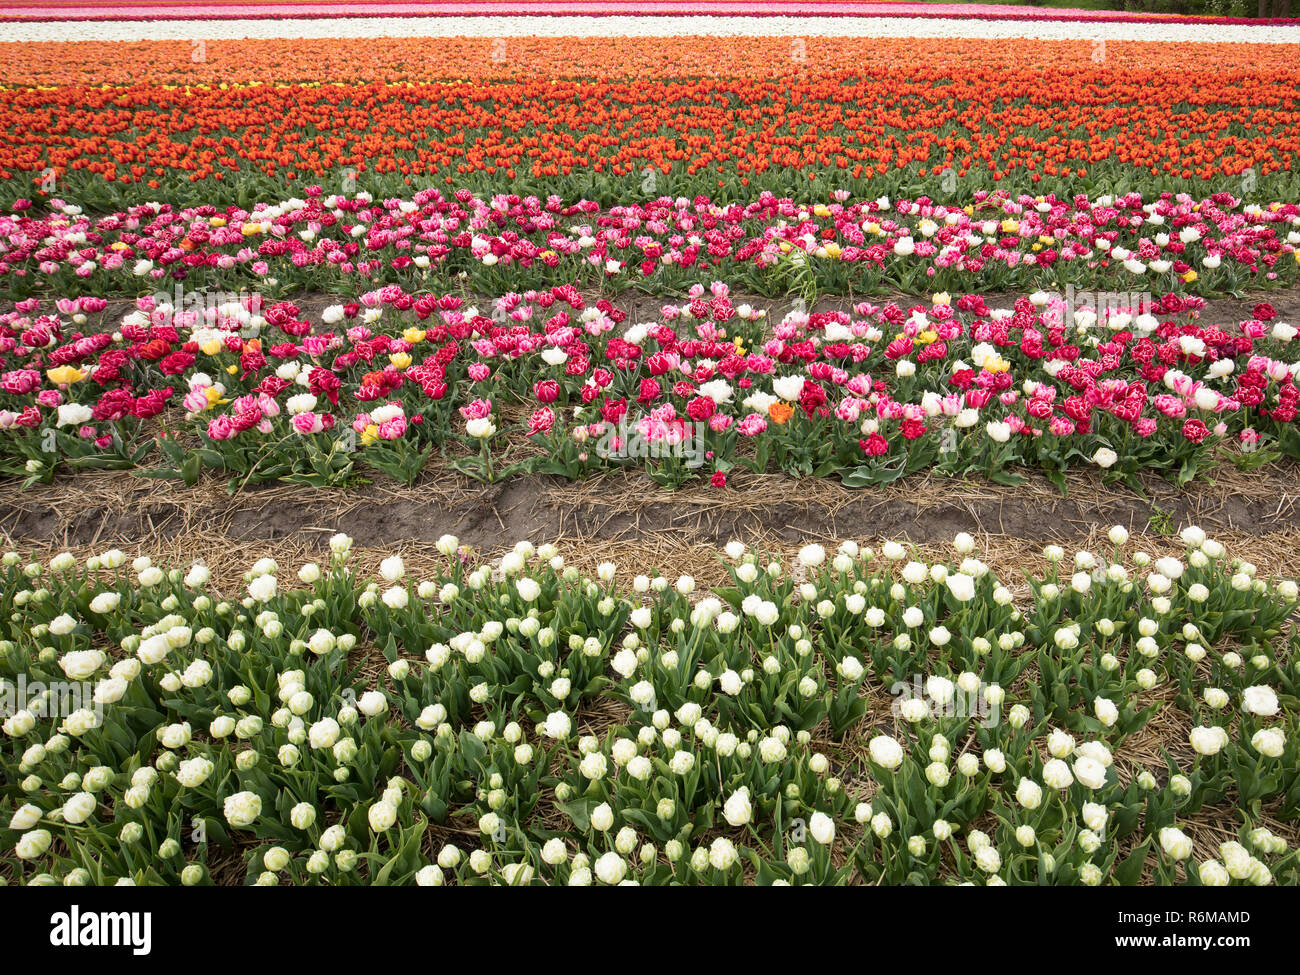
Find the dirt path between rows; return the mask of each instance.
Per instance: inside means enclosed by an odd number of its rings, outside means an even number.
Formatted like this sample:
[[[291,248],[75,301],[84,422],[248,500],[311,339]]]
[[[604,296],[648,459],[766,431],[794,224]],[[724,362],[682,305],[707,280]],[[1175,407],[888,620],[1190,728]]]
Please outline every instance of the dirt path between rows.
[[[90,547],[180,536],[224,537],[232,542],[325,541],[332,532],[345,531],[363,545],[430,544],[446,532],[479,549],[496,549],[522,539],[540,542],[567,536],[635,544],[647,536],[673,536],[716,547],[734,538],[794,542],[811,539],[907,539],[919,544],[946,541],[959,531],[1045,541],[1086,536],[1099,526],[1122,524],[1134,533],[1171,534],[1185,524],[1248,535],[1300,529],[1300,467],[1286,462],[1249,475],[1232,469],[1182,489],[1154,478],[1145,485],[1147,497],[1101,485],[1095,478],[1076,475],[1065,498],[1039,476],[1013,488],[929,474],[884,489],[852,490],[830,481],[800,481],[781,475],[736,475],[725,491],[702,486],[668,493],[639,474],[613,473],[576,484],[538,475],[490,485],[439,472],[408,489],[392,482],[338,491],[279,485],[227,496],[222,480],[204,481],[194,488],[121,474],[82,474],[24,491],[0,486],[0,534],[14,542]]]

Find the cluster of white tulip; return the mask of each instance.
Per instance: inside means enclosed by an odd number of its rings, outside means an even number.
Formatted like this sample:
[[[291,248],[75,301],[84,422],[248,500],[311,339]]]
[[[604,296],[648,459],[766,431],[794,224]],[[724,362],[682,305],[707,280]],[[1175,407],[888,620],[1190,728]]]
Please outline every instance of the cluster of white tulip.
[[[1266,803],[1293,814],[1289,771],[1297,761],[1293,672],[1285,663],[1298,591],[1291,580],[1267,580],[1196,527],[1183,530],[1178,554],[1127,552],[1129,533],[1114,527],[1105,552],[1044,551],[1047,568],[1017,594],[994,578],[969,534],[954,539],[955,561],[923,562],[908,545],[806,544],[789,562],[731,542],[724,551],[729,583],[706,591],[689,575],[629,574],[610,561],[585,578],[551,545],[522,542],[493,562],[477,562],[456,537],[443,536],[434,578],[414,579],[401,556],[384,558],[373,581],[355,578],[347,535],[330,539],[328,565],[305,564],[288,583],[271,557],[255,562],[235,597],[222,597],[202,564],[168,570],[114,550],[81,563],[66,552],[41,565],[7,552],[0,561],[0,703],[4,704],[0,811],[7,872],[27,883],[214,883],[207,862],[237,834],[253,843],[247,863],[251,883],[306,883],[710,883],[1135,883],[1152,863],[1160,882],[1262,884],[1296,877],[1296,853],[1257,818]],[[1183,767],[1140,768],[1116,757],[1161,706],[1186,711],[1192,760]],[[1188,817],[1212,807],[1233,821],[1241,840],[1199,850]],[[426,834],[458,823],[475,837],[425,858]]]

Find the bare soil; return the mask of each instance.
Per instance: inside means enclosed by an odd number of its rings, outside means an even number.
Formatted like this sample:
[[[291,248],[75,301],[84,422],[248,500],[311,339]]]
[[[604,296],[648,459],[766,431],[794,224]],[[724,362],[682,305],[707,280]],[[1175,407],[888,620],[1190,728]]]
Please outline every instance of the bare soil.
[[[486,485],[453,473],[434,470],[410,489],[390,481],[347,490],[271,485],[227,495],[223,481],[207,479],[192,489],[121,473],[83,473],[26,490],[0,485],[0,534],[15,544],[43,543],[73,547],[118,544],[185,535],[223,536],[233,542],[323,542],[334,532],[345,531],[364,547],[430,544],[447,532],[478,549],[494,550],[526,538],[536,543],[567,536],[634,545],[648,536],[673,536],[717,548],[734,538],[789,544],[815,539],[905,539],[918,544],[944,543],[960,531],[1045,542],[1087,536],[1097,528],[1121,523],[1133,533],[1170,534],[1187,523],[1248,536],[1300,529],[1300,467],[1285,462],[1248,475],[1231,468],[1181,489],[1157,478],[1145,483],[1145,498],[1082,475],[1073,476],[1066,496],[1038,476],[1015,488],[932,475],[916,477],[885,489],[853,490],[831,482],[737,473],[723,491],[704,486],[666,492],[641,474],[610,473],[579,483],[542,476],[523,477]]]

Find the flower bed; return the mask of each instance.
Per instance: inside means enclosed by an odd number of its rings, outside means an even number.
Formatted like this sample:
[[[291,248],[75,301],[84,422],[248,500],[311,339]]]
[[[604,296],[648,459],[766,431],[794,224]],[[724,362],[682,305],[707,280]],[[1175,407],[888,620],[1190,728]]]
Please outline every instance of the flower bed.
[[[849,312],[791,312],[775,323],[717,283],[692,289],[689,302],[663,305],[657,323],[635,322],[606,298],[589,304],[573,286],[506,294],[480,309],[459,295],[412,294],[394,285],[324,309],[316,322],[290,301],[261,306],[248,297],[195,306],[149,296],[104,331],[77,327],[106,306],[101,298],[64,299],[52,315],[31,298],[0,319],[5,371],[0,379],[0,450],[9,471],[49,480],[59,467],[147,467],[149,475],[196,480],[204,466],[226,473],[233,487],[270,480],[336,485],[350,481],[359,464],[411,483],[436,452],[464,473],[487,481],[532,471],[576,479],[609,467],[643,467],[657,482],[672,487],[702,475],[721,488],[734,467],[840,479],[852,486],[881,484],[927,469],[1017,483],[1017,468],[1040,468],[1064,487],[1064,471],[1077,464],[1098,465],[1111,480],[1156,470],[1185,483],[1227,442],[1238,465],[1255,468],[1281,455],[1300,457],[1295,331],[1262,302],[1251,321],[1223,326],[1191,321],[1201,302],[1177,296],[1088,309],[1041,292],[1019,300],[1014,309],[990,311],[980,296],[935,295],[928,305],[856,303]]]
[[[229,91],[271,82],[309,87],[337,84],[358,88],[373,83],[562,79],[658,81],[699,78],[780,79],[819,94],[828,80],[866,85],[887,80],[902,51],[877,39],[816,35],[735,37],[716,44],[706,36],[656,37],[618,36],[595,43],[585,37],[547,36],[404,38],[264,38],[208,39],[200,52],[171,41],[154,41],[4,44],[4,82],[21,88],[103,86],[138,89],[146,72],[151,86],[226,86]],[[958,82],[963,70],[1027,85],[1032,77],[1056,90],[1048,67],[1076,82],[1128,82],[1136,78],[1173,96],[1181,91],[1166,80],[1165,63],[1175,63],[1213,98],[1205,107],[1236,104],[1231,86],[1218,80],[1222,74],[1246,76],[1272,102],[1277,85],[1295,81],[1294,45],[1286,43],[1107,42],[1103,60],[1093,61],[1091,40],[1024,40],[1013,48],[984,40],[917,38],[907,41],[908,69],[937,84]],[[1063,98],[1053,107],[1073,114]]]
[[[968,535],[955,539],[958,563],[917,563],[903,545],[805,547],[790,564],[728,545],[729,584],[711,592],[609,562],[584,579],[551,547],[522,543],[492,566],[444,536],[435,572],[417,580],[395,556],[369,581],[349,572],[350,538],[334,536],[328,565],[303,565],[293,585],[270,558],[253,565],[239,594],[217,592],[204,565],[166,569],[113,551],[81,563],[66,553],[43,565],[5,555],[0,580],[2,690],[18,704],[3,724],[3,864],[28,883],[209,883],[211,862],[234,850],[249,883],[769,883],[925,882],[1134,884],[1149,861],[1162,883],[1295,882],[1296,852],[1257,822],[1261,804],[1293,816],[1298,798],[1289,616],[1298,605],[1295,582],[1266,580],[1195,527],[1183,530],[1185,553],[1153,560],[1116,527],[1104,553],[1046,551],[1049,567],[1019,599],[989,574]],[[1124,749],[1160,709],[1178,709],[1191,732],[1166,767],[1133,766]],[[1219,806],[1239,840],[1196,851],[1180,824],[1206,806]],[[29,704],[35,681],[47,691],[44,705]],[[386,674],[357,664],[382,657]]]
[[[0,22],[67,22],[259,20],[390,18],[478,18],[518,22],[522,18],[563,18],[568,20],[660,18],[717,24],[731,18],[811,18],[879,21],[883,20],[1041,24],[1149,24],[1191,27],[1231,25],[1252,32],[1264,27],[1295,25],[1296,18],[1254,18],[1062,8],[1038,8],[1026,5],[949,3],[899,3],[886,0],[784,0],[685,2],[678,0],[571,0],[544,3],[539,0],[446,0],[418,3],[407,0],[295,0],[190,2],[186,0],[137,0],[112,6],[105,2],[62,3],[58,0],[10,0],[0,5]],[[648,33],[655,32],[652,24],[642,28]]]
[[[1286,22],[1239,18],[1199,17],[1066,8],[1039,8],[1004,4],[924,3],[900,3],[887,0],[763,0],[743,3],[736,0],[715,0],[711,3],[683,3],[660,0],[573,0],[544,4],[522,0],[446,0],[440,3],[404,3],[391,0],[263,0],[259,3],[237,0],[194,2],[187,0],[138,0],[114,6],[100,0],[89,2],[62,2],[58,0],[12,0],[0,6],[0,15],[46,20],[74,19],[179,18],[318,16],[454,16],[496,15],[559,16],[578,14],[585,16],[741,15],[746,16],[826,16],[951,17],[1140,22],[1166,22],[1173,18],[1191,23],[1263,23]],[[66,15],[75,10],[75,18]]]
[[[895,45],[862,38],[734,38],[723,44],[700,38],[537,39],[490,38],[216,41],[7,46],[0,113],[13,122],[0,155],[1,198],[9,200],[42,191],[100,209],[123,209],[155,194],[174,203],[226,204],[273,198],[357,170],[360,186],[382,199],[430,183],[568,197],[594,196],[606,205],[669,195],[750,200],[761,189],[788,195],[799,182],[819,201],[834,190],[962,200],[1002,184],[1036,192],[1187,191],[1203,196],[1222,191],[1295,200],[1296,61],[1292,45],[1162,44],[1022,41],[1013,46],[978,40],[908,40],[905,72]]]
[[[132,297],[154,290],[253,292],[268,297],[314,291],[352,295],[388,283],[414,290],[439,285],[490,294],[576,283],[674,294],[721,276],[737,289],[769,295],[866,294],[1055,289],[1142,291],[1174,289],[1197,294],[1235,293],[1248,285],[1271,287],[1295,282],[1300,258],[1300,204],[1250,204],[1226,192],[1201,200],[1186,195],[1067,197],[977,191],[968,206],[942,205],[928,198],[855,200],[843,189],[814,204],[761,193],[741,203],[662,196],[650,202],[602,207],[593,200],[426,190],[406,199],[336,194],[312,185],[303,197],[250,208],[145,204],[102,217],[57,198],[50,213],[36,213],[26,199],[0,219],[0,282],[13,295]]]

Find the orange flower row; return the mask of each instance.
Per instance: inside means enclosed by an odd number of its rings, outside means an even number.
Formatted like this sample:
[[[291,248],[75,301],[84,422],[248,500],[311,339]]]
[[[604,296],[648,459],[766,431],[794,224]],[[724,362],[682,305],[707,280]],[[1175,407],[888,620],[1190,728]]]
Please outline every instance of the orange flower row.
[[[888,78],[903,72],[910,80],[977,80],[984,71],[1033,73],[1043,80],[1092,79],[1103,86],[1111,80],[1140,83],[1152,78],[1191,91],[1209,86],[1222,89],[1269,80],[1294,86],[1300,77],[1292,45],[1018,40],[1014,43],[973,39],[893,39],[814,37],[789,38],[621,37],[594,41],[589,38],[443,38],[176,40],[172,41],[0,43],[0,83],[7,86],[92,85],[189,85],[374,82],[546,78],[825,78],[841,74]]]
[[[1090,42],[912,41],[905,47],[863,39],[626,39],[598,44],[573,39],[301,41],[210,42],[193,61],[188,43],[5,45],[0,110],[8,130],[0,150],[0,179],[27,173],[93,174],[111,182],[140,183],[258,174],[285,181],[314,179],[346,167],[405,176],[548,178],[578,174],[637,177],[647,169],[747,177],[776,170],[835,170],[859,180],[901,169],[986,173],[997,179],[1017,170],[1048,177],[1081,176],[1103,163],[1181,179],[1291,171],[1300,149],[1300,66],[1279,47],[1217,45],[1107,44],[1100,64]],[[203,86],[220,78],[248,81],[233,87]]]

